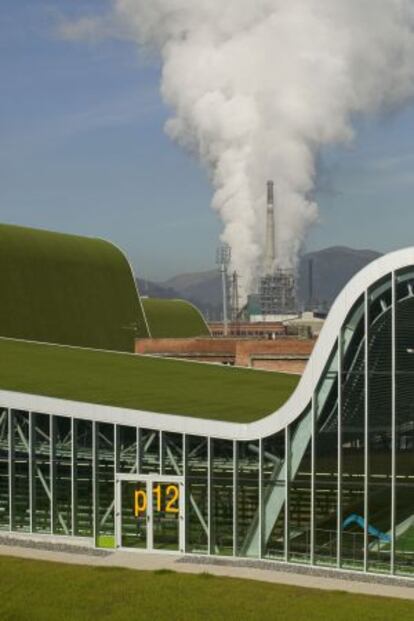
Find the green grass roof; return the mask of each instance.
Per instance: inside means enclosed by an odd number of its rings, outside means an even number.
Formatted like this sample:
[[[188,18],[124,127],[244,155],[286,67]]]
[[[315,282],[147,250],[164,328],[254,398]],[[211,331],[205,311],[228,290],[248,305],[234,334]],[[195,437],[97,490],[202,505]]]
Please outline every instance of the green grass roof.
[[[134,351],[134,336],[147,336],[146,327],[133,276],[127,260],[120,250],[107,241],[7,225],[0,225],[0,336],[23,339],[122,351]]]
[[[113,406],[244,423],[259,419],[280,407],[288,398],[298,383],[298,377],[290,375],[141,356],[40,344],[4,339],[0,339],[0,389]]]
[[[185,338],[205,336],[210,336],[209,329],[201,313],[197,308],[187,301],[176,299],[172,300],[168,299],[144,298],[142,300],[149,327],[152,338]]]

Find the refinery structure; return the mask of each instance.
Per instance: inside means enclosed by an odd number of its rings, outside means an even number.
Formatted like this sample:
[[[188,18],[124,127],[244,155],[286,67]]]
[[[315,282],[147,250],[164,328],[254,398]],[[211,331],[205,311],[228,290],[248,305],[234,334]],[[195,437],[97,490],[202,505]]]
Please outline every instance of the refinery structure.
[[[264,261],[262,274],[259,283],[259,303],[261,314],[266,320],[280,318],[297,314],[296,281],[294,269],[282,269],[278,264],[276,245],[276,241],[277,237],[275,227],[277,220],[275,216],[274,185],[273,181],[267,181],[266,231]]]

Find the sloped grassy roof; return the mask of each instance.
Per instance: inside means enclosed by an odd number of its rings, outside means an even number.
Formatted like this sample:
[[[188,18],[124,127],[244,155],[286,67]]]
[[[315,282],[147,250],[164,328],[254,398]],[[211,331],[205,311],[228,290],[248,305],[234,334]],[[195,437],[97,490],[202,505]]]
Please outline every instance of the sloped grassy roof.
[[[245,423],[258,419],[274,411],[286,401],[298,383],[298,376],[260,371],[202,364],[127,354],[97,351],[4,339],[0,339],[0,389],[41,395],[78,401],[165,413]]]
[[[147,336],[147,329],[133,276],[127,260],[120,250],[106,241],[15,226],[0,224],[0,336],[121,351],[134,351],[134,336]]]
[[[153,338],[184,338],[206,336],[210,336],[210,331],[200,311],[190,303],[186,301],[177,299],[141,298],[148,323],[150,333]]]

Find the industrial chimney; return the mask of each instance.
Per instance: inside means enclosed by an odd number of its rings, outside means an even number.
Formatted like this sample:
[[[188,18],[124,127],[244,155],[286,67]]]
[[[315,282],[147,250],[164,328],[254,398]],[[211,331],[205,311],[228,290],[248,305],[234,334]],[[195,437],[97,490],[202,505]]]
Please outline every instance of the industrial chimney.
[[[274,206],[274,185],[273,181],[267,181],[267,201],[266,224],[266,242],[265,246],[264,269],[265,276],[274,273],[274,265],[276,256],[275,251],[275,229]]]

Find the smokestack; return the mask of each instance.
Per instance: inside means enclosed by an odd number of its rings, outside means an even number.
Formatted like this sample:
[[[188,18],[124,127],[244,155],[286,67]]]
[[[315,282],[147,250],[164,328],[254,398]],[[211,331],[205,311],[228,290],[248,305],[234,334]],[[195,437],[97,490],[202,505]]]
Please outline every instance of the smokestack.
[[[309,259],[308,264],[308,310],[311,311],[313,310],[313,259]]]
[[[264,266],[265,276],[274,273],[274,264],[276,256],[275,249],[275,229],[274,206],[274,185],[273,181],[267,181],[267,206],[266,229],[266,240],[265,249]]]

